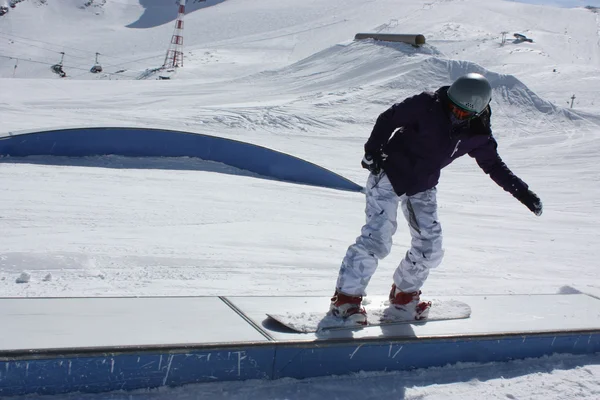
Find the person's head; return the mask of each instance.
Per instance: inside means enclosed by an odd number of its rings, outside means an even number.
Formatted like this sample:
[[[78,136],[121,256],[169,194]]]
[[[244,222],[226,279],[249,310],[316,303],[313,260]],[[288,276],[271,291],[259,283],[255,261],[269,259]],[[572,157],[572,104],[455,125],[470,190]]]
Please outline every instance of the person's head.
[[[447,94],[451,111],[456,118],[464,120],[474,118],[480,115],[487,107],[491,99],[492,91],[491,86],[487,80],[483,75],[476,73],[469,73],[455,80],[448,90]]]

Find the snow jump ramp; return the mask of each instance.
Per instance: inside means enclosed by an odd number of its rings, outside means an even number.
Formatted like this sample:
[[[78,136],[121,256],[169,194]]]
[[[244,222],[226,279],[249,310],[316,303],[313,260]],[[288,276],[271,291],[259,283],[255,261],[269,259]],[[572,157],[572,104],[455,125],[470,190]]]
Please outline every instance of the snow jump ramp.
[[[266,317],[266,312],[300,311],[327,307],[329,298],[323,297],[145,297],[115,298],[0,298],[0,397],[29,394],[57,394],[73,392],[99,392],[153,388],[197,383],[253,379],[304,378],[364,371],[389,371],[442,366],[459,362],[493,362],[542,356],[557,353],[586,354],[600,352],[600,298],[582,294],[524,295],[456,296],[451,298],[469,303],[472,310],[470,319],[375,327],[305,334],[292,332]]]

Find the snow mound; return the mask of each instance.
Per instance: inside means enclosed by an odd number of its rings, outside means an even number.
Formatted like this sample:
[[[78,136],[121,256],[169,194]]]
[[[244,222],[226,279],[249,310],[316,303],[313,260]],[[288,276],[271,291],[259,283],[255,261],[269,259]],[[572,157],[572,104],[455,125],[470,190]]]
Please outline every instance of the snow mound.
[[[431,76],[439,76],[448,78],[447,82],[450,82],[467,73],[474,72],[484,75],[489,81],[493,90],[493,102],[500,103],[515,108],[521,112],[536,111],[543,114],[554,115],[564,119],[573,120],[582,119],[579,115],[572,111],[555,105],[537,95],[526,85],[515,76],[502,74],[490,71],[475,63],[467,61],[444,59],[433,57],[425,61],[432,68],[423,68],[429,70]]]
[[[427,90],[436,91],[440,86],[449,85],[460,76],[470,72],[476,72],[485,76],[490,82],[494,91],[492,103],[494,112],[525,125],[532,114],[553,120],[554,123],[580,121],[584,119],[580,113],[558,106],[541,97],[515,76],[491,71],[474,62],[447,59],[433,46],[427,45],[418,49],[404,43],[389,43],[367,40],[336,45],[279,70],[263,72],[243,79],[256,83],[262,80],[266,86],[275,84],[287,87],[294,93],[312,91],[314,94],[303,97],[304,101],[314,100],[318,105],[324,105],[319,101],[323,93],[345,94],[349,92],[363,91],[362,95],[342,98],[339,103],[370,101],[379,104],[392,104],[408,96]],[[345,93],[341,93],[341,88],[346,88]]]
[[[15,282],[18,284],[20,284],[29,283],[31,276],[28,272],[22,272]]]

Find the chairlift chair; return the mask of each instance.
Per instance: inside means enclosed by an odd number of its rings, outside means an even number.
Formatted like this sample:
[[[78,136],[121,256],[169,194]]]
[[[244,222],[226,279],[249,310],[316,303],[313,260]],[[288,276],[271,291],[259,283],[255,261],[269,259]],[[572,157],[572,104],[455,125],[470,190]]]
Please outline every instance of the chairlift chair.
[[[95,64],[90,70],[91,73],[99,73],[103,71],[103,69],[101,65],[100,65],[98,61],[98,57],[100,54],[101,53],[96,53],[96,59]]]
[[[52,70],[62,78],[66,77],[66,73],[64,71],[61,64],[56,64],[51,67]]]
[[[51,68],[52,71],[57,74],[62,78],[66,77],[66,74],[63,69],[64,53],[65,52],[61,52],[61,61],[57,64],[53,65]]]
[[[533,43],[533,40],[529,38],[528,39],[525,35],[518,33],[514,33],[513,37],[514,36],[517,40],[517,41],[524,42],[528,42]]]

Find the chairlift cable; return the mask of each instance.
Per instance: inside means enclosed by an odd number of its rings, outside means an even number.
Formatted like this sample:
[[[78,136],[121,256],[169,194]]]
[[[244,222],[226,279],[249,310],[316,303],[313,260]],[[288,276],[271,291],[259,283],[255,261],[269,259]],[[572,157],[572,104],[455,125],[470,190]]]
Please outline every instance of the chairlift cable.
[[[50,66],[57,65],[57,63],[48,62],[30,59],[23,58],[22,56],[9,56],[0,54],[0,57],[7,59],[20,60],[18,61],[40,64]],[[89,69],[70,65],[66,65],[62,64],[65,69],[86,71],[84,72],[89,73]],[[123,73],[105,72],[103,73],[109,75],[125,76],[136,79],[138,75],[130,75]],[[75,77],[87,75],[85,74],[73,76]]]
[[[164,57],[161,55],[154,56],[144,57],[143,58],[125,61],[106,65],[106,67],[119,67],[123,65],[134,63],[151,59],[156,58],[162,59]],[[16,42],[22,43],[27,46],[38,48],[43,50],[58,54],[62,53],[59,51],[44,48],[19,41]],[[68,53],[68,58],[89,59],[88,57],[76,56]],[[100,53],[105,57],[113,58],[117,59],[126,60],[125,58],[111,56],[107,56],[103,53]],[[4,39],[15,41],[14,39],[6,38]],[[66,49],[71,48],[66,46],[61,46]],[[46,43],[51,44],[47,42],[39,41],[41,43]],[[85,50],[81,50],[72,48],[79,51],[83,51]],[[1,31],[0,36],[4,35]],[[32,39],[25,39],[28,40],[34,40]],[[59,47],[59,45],[53,45]],[[85,51],[87,52],[92,52],[90,51]],[[19,37],[14,35],[12,36]]]
[[[66,49],[70,49],[86,53],[90,53],[94,54],[96,52],[89,50],[85,50],[73,47],[60,45],[55,43],[47,42],[35,39],[28,38],[16,35],[3,32],[0,31],[0,35],[6,36],[10,36],[21,39],[26,40],[37,42],[54,46]],[[121,59],[125,60],[125,58],[116,56],[111,56],[107,54],[103,53],[102,53],[105,57],[117,59]],[[84,57],[79,56],[79,57],[84,58]],[[13,40],[15,39],[10,39]]]
[[[31,47],[40,49],[46,51],[59,54],[62,52],[58,51],[31,44],[17,40],[12,39],[5,37],[3,38],[6,40],[11,41],[15,43],[19,43],[23,45]],[[70,54],[69,54],[69,57],[77,58],[82,59],[90,59],[87,57],[78,56]],[[0,37],[4,35],[0,34]]]
[[[65,53],[65,55],[69,58],[70,58],[74,57],[88,60],[90,59],[86,57],[86,58],[81,57],[73,56],[64,52],[59,52],[51,50],[47,50],[49,51],[53,53],[60,54]],[[84,66],[78,63],[79,64],[75,64],[76,67],[81,68],[85,68]],[[57,64],[54,62],[50,61],[48,62],[52,62],[53,64]],[[24,59],[23,56],[19,57]],[[36,47],[38,46],[33,46]],[[44,49],[46,50],[48,49]]]
[[[23,45],[41,49],[45,51],[46,51],[57,54],[61,54],[65,53],[66,54],[65,52],[57,51],[30,44],[22,42],[17,40],[6,38],[5,39],[7,40],[11,40],[15,42],[22,43]],[[70,58],[75,58],[88,60],[89,58],[88,57],[76,56],[69,53],[67,56]],[[68,68],[84,69],[89,70],[83,66],[79,64],[75,65],[77,66],[72,66]],[[102,54],[100,53],[96,52],[95,54]],[[121,65],[119,64],[115,64],[115,66]],[[102,55],[104,56],[103,52]],[[111,65],[107,66],[110,67]],[[2,36],[1,33],[0,36]],[[96,58],[97,60],[97,55]]]

